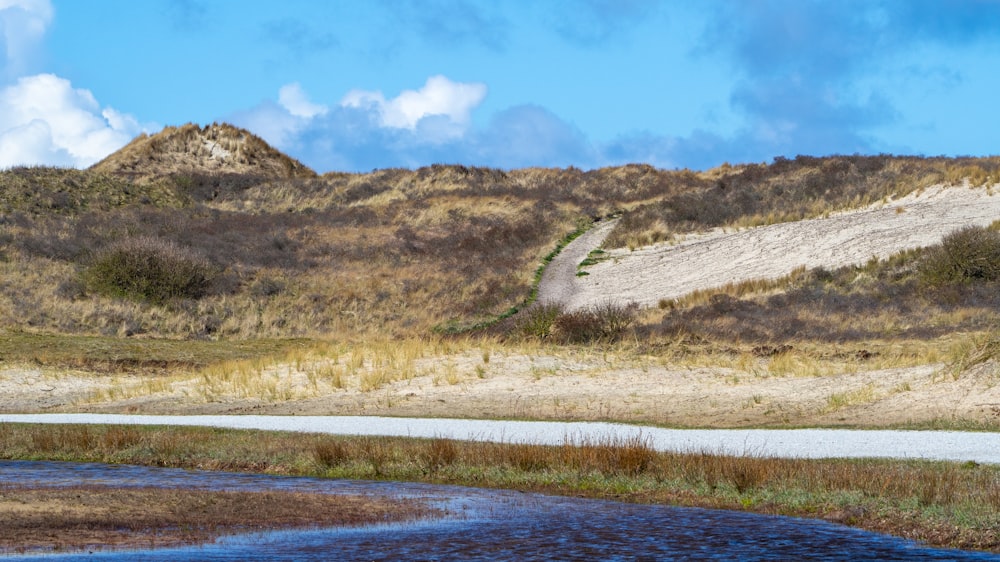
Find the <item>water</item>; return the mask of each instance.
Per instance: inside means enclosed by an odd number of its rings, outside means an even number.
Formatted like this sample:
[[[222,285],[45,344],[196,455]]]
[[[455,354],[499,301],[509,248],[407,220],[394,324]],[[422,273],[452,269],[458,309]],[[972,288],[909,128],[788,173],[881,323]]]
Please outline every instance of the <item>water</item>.
[[[502,491],[406,483],[331,480],[78,463],[0,461],[0,482],[62,486],[86,484],[125,487],[152,486],[223,490],[273,490],[386,495],[426,499],[450,513],[440,520],[368,526],[356,528],[269,532],[223,538],[204,546],[139,551],[20,556],[10,557],[19,560],[316,560],[748,560],[1000,560],[1000,556],[985,553],[932,549],[899,538],[871,533],[821,521],[701,509],[638,505]]]

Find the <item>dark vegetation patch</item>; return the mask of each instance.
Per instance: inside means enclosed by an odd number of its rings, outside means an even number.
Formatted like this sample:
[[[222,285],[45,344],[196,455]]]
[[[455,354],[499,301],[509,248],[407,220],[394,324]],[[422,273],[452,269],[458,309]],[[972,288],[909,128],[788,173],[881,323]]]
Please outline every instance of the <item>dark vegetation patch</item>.
[[[537,304],[527,309],[514,320],[501,328],[514,337],[545,340],[568,344],[614,343],[619,341],[628,333],[635,321],[636,311],[635,307],[618,305],[613,303],[604,303],[577,310],[567,311],[557,304]]]
[[[83,273],[86,283],[90,289],[108,296],[128,298],[162,304],[172,299],[198,299],[206,294],[216,273],[206,259],[190,249],[179,246],[172,242],[149,236],[140,236],[133,238],[126,238],[98,251]]]

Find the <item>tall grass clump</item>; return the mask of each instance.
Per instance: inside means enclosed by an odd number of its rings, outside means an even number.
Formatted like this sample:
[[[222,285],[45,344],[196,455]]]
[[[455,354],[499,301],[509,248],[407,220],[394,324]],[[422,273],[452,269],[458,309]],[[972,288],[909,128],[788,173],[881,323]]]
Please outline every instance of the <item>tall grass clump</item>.
[[[551,335],[554,326],[557,320],[563,313],[563,307],[555,303],[550,304],[537,304],[525,310],[519,315],[515,324],[515,329],[517,333],[523,337],[546,338]]]
[[[176,298],[198,299],[207,294],[216,272],[214,267],[204,258],[194,251],[160,238],[141,236],[118,241],[99,251],[84,272],[84,280],[89,289],[104,295],[160,304]]]

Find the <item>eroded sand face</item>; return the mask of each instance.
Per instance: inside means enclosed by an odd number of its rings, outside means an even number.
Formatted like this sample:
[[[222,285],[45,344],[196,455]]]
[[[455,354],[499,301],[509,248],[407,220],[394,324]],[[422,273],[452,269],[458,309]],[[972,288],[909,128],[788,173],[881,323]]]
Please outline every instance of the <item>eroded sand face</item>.
[[[609,259],[585,269],[590,275],[576,278],[576,266],[593,246],[585,249],[579,246],[595,243],[595,239],[578,239],[554,262],[553,275],[544,277],[541,292],[549,301],[562,303],[570,310],[604,302],[656,306],[661,299],[674,299],[695,291],[746,280],[779,278],[802,266],[834,268],[863,263],[873,257],[884,258],[903,250],[936,244],[947,234],[961,227],[973,225],[986,226],[1000,218],[1000,194],[993,195],[995,189],[939,186],[864,209],[839,213],[828,217],[727,232],[720,230],[687,237],[678,244],[663,243],[630,251],[626,249],[611,250],[607,255]]]

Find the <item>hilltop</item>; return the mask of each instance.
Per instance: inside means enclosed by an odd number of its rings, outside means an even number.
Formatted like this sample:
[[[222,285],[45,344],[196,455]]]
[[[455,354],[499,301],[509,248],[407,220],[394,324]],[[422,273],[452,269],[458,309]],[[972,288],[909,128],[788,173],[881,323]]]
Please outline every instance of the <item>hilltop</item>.
[[[153,135],[142,134],[124,147],[91,167],[92,171],[126,176],[134,180],[143,180],[175,174],[239,174],[275,178],[315,178],[316,173],[296,160],[278,151],[250,132],[227,124],[213,124],[202,127],[194,124],[187,124],[179,127],[168,127]]]

